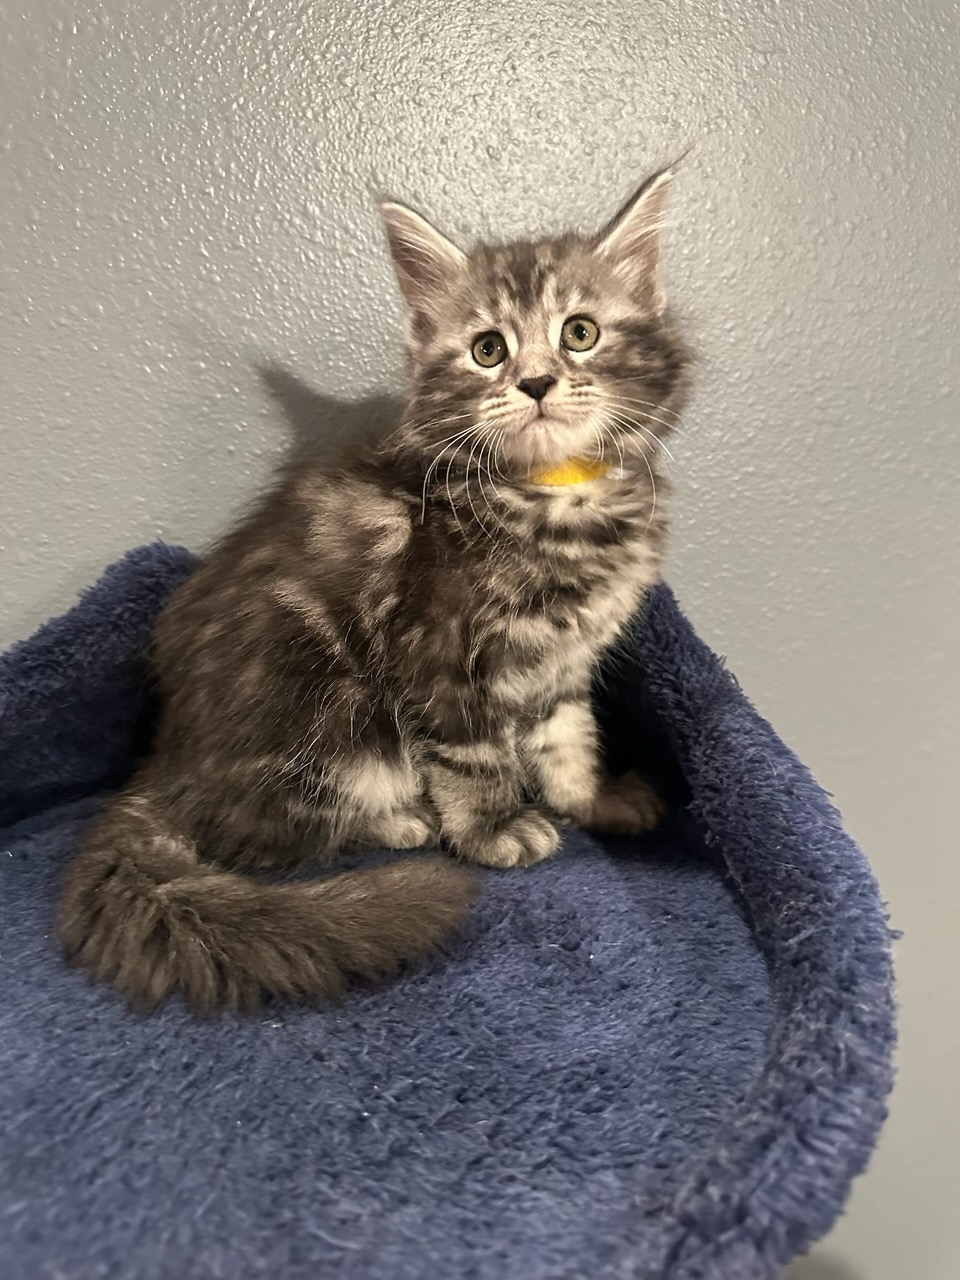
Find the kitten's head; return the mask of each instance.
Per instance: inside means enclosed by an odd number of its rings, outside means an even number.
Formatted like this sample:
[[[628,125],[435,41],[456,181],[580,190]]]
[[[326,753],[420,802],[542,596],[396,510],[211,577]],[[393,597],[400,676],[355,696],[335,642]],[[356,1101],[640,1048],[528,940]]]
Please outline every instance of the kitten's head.
[[[412,382],[412,405],[406,443],[432,460],[443,447],[443,463],[477,454],[514,476],[573,457],[626,457],[651,454],[654,441],[671,429],[682,388],[685,352],[667,316],[659,268],[659,233],[672,174],[665,170],[647,181],[598,235],[574,234],[533,242],[478,246],[466,254],[406,206],[389,202],[382,210],[393,260],[407,310],[407,343]]]

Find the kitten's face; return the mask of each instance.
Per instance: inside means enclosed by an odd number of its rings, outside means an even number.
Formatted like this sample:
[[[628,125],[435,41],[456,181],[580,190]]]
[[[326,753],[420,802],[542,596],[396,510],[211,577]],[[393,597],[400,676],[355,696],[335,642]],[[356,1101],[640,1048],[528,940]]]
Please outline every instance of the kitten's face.
[[[413,442],[432,460],[443,450],[442,463],[469,460],[517,476],[572,457],[604,458],[615,463],[650,451],[672,422],[683,366],[683,352],[666,319],[657,270],[657,234],[668,178],[663,176],[643,188],[599,237],[574,236],[498,247],[482,246],[465,255],[403,206],[388,206],[385,215],[398,275],[409,308],[408,341],[413,380]]]

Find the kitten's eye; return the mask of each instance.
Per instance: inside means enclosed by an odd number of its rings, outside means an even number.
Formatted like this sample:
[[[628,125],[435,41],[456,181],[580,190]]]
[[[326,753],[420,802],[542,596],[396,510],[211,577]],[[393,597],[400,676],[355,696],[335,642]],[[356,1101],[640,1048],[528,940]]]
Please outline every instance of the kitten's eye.
[[[591,319],[585,316],[574,316],[565,321],[561,333],[561,343],[567,349],[574,352],[584,352],[593,348],[598,340],[600,331],[598,325]]]
[[[475,362],[485,368],[492,368],[502,363],[506,358],[508,353],[505,339],[499,332],[491,330],[480,335],[473,344],[472,353]]]

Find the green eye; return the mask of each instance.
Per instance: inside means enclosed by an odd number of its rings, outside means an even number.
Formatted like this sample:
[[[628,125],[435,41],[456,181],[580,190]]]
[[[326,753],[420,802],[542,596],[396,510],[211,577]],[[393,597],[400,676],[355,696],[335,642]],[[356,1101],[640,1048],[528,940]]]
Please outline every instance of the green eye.
[[[598,325],[591,319],[585,316],[574,316],[565,321],[561,333],[561,343],[568,350],[575,352],[584,352],[593,348],[597,343],[600,331]]]
[[[486,368],[492,368],[502,363],[506,358],[508,353],[505,339],[499,332],[491,330],[480,335],[475,341],[472,348],[472,354],[476,363]]]

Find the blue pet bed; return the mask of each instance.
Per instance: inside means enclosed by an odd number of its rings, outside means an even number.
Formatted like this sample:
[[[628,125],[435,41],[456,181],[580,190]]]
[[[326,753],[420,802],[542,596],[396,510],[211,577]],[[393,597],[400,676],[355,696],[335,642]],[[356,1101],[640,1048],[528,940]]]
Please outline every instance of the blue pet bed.
[[[273,1005],[253,1019],[193,1020],[176,1001],[144,1021],[62,961],[52,924],[59,879],[81,824],[128,773],[149,732],[152,706],[141,653],[160,603],[195,563],[186,552],[159,544],[130,553],[70,610],[0,659],[0,1272],[6,1280],[247,1280],[577,1280],[770,1278],[830,1227],[869,1156],[885,1113],[894,1030],[888,930],[873,875],[825,796],[685,621],[667,587],[656,590],[608,666],[597,697],[613,756],[678,765],[663,781],[679,802],[660,830],[639,841],[570,834],[558,859],[528,871],[490,873],[468,931],[425,968],[332,1010]]]

